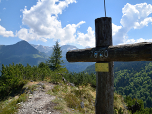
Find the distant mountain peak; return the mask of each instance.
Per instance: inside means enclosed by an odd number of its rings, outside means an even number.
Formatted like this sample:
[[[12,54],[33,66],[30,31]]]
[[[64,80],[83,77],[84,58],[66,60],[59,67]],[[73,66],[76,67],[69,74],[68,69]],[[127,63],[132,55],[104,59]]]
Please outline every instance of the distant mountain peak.
[[[13,50],[15,54],[19,55],[26,54],[39,54],[39,51],[32,46],[26,41],[24,40],[22,40],[18,42],[17,43],[12,45],[13,46],[12,49]]]
[[[19,42],[28,42],[26,40],[22,40]]]
[[[29,43],[27,41],[23,40],[20,41],[16,43]]]
[[[23,47],[23,46],[27,47],[25,46],[31,46],[27,41],[23,40],[22,40],[18,42],[14,45],[18,45]]]

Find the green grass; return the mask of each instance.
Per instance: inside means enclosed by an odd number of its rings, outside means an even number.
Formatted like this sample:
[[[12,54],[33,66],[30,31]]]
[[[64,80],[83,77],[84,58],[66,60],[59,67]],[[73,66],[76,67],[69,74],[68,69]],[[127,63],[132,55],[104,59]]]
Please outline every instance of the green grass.
[[[35,89],[39,86],[37,85],[30,85],[32,86],[28,86],[27,85],[27,90],[30,90],[32,92],[37,90]],[[24,87],[25,89],[26,87],[26,86]]]
[[[53,109],[58,110],[63,110],[63,106],[59,105],[53,107],[55,108]]]
[[[20,98],[15,99],[14,97],[12,100],[6,100],[2,102],[0,102],[0,114],[15,114],[16,113],[18,108],[19,108],[19,104],[17,103],[24,102],[28,99],[28,95],[26,94],[22,94],[18,97]]]
[[[70,93],[69,93],[64,97],[66,98],[64,98],[66,102],[68,107],[73,108],[75,109],[79,107],[80,101],[74,94]]]
[[[64,105],[65,103],[62,99],[58,98],[57,98],[53,100],[53,103],[56,103],[58,105],[53,107],[55,108],[53,109],[58,110],[63,110],[64,109]]]
[[[24,94],[21,94],[17,100],[18,103],[27,101],[28,97],[28,94],[22,93]]]
[[[64,114],[86,114],[84,113],[90,114],[94,114],[95,112],[95,106],[94,108],[95,100],[95,96],[96,98],[95,92],[96,94],[95,89],[93,89],[90,85],[84,86],[72,87],[74,86],[67,86],[66,84],[60,83],[60,85],[54,85],[54,88],[50,90],[47,91],[47,94],[49,94],[57,97],[51,102],[58,104],[53,107],[56,111],[57,110]],[[7,100],[0,102],[0,114],[14,114],[16,113],[18,108],[19,108],[19,104],[17,103],[24,102],[28,99],[28,94],[24,94],[26,93],[22,94],[17,99],[13,98],[12,100]],[[113,114],[121,114],[121,113],[124,109],[124,107],[122,107],[122,102],[124,102],[121,95],[114,94],[114,109],[115,113]],[[24,88],[28,88],[25,90],[30,91],[35,91],[38,86],[38,85],[35,84],[33,85],[28,84],[23,87]],[[80,104],[83,100],[84,104],[84,108],[81,108]],[[45,88],[45,85],[42,87]]]
[[[62,83],[62,85],[55,85],[53,89],[48,91],[47,93],[51,95],[57,96],[56,97],[52,102],[56,103],[57,105],[53,108],[56,110],[58,110],[64,114],[86,114],[84,113],[90,114],[94,114],[95,112],[95,100],[96,94],[95,89],[94,89],[89,85],[85,86],[81,86],[77,87],[68,86]],[[114,114],[130,114],[130,112],[124,109],[122,102],[124,102],[123,98],[122,96],[115,93],[114,96]],[[80,102],[81,103],[83,101],[84,103],[84,108],[81,108]]]
[[[85,112],[90,114],[94,114],[94,107],[93,103],[95,100],[95,96],[93,96],[90,92],[94,91],[95,93],[95,90],[91,89],[91,87],[90,86],[84,87],[77,87],[67,86],[67,85],[62,83],[62,85],[55,85],[53,89],[48,91],[47,93],[51,95],[57,96],[55,97],[57,98],[52,101],[58,105],[54,107],[54,109],[59,110],[64,114],[64,113],[66,114],[70,113],[69,114],[73,113],[71,114],[82,114],[80,113],[84,114]],[[80,104],[83,100],[85,107],[86,108],[81,108],[81,105]]]

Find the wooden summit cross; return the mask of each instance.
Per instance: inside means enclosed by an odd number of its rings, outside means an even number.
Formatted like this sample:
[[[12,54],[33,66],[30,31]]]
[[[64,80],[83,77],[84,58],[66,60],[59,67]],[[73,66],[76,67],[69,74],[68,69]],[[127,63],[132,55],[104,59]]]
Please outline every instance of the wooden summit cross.
[[[122,45],[112,46],[112,29],[111,18],[109,17],[104,17],[100,18],[97,18],[95,21],[96,48],[91,48],[75,50],[68,51],[66,54],[66,58],[68,62],[96,62],[95,66],[96,68],[96,101],[95,106],[96,110],[96,114],[113,114],[113,105],[114,85],[113,66],[113,61],[152,61],[152,43],[146,42],[131,44]]]
[[[109,17],[104,17],[100,18],[97,18],[95,21],[96,48],[91,48],[75,50],[68,51],[66,54],[66,58],[68,62],[96,62],[95,66],[96,68],[96,105],[95,103],[96,110],[96,114],[113,114],[113,103],[114,85],[113,66],[113,61],[152,61],[152,43],[148,42],[146,42],[131,44],[122,45],[112,46],[112,29],[111,18]]]
[[[96,75],[96,97],[95,108],[96,114],[113,114],[113,109],[114,88],[114,84],[113,65],[114,67],[113,61],[152,61],[152,43],[145,42],[132,44],[122,45],[112,46],[112,21],[110,17],[100,17],[102,18],[97,18],[95,21],[95,32],[96,46],[95,48],[91,48],[75,50],[68,51],[66,54],[66,58],[68,62],[97,62],[95,63]]]

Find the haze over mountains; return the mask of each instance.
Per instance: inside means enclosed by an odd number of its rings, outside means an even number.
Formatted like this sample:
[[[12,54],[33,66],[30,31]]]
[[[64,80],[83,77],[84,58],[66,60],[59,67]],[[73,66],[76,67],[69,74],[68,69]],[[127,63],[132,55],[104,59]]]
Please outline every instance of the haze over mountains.
[[[53,50],[53,45],[52,47],[39,45],[35,45],[31,44],[32,46],[38,50],[38,51],[43,52],[48,56],[50,56],[52,54]],[[61,45],[62,54],[63,58],[61,59],[65,60],[66,58],[66,52],[70,50],[72,50],[79,49],[75,46],[69,45],[63,45],[62,47]]]
[[[30,44],[26,41],[22,40],[22,41],[15,43],[17,44],[9,45],[0,45],[0,70],[2,65],[2,64],[7,65],[12,64],[14,61],[14,64],[18,64],[20,63],[24,65],[25,66],[28,64],[32,65],[30,66],[37,65],[41,62],[45,62],[45,60],[47,60],[50,55],[51,57],[51,55],[53,51],[53,45],[52,47],[39,45]],[[64,61],[63,65],[65,65],[65,66],[69,71],[73,72],[80,72],[86,69],[87,67],[88,66],[93,64],[95,63],[91,62],[86,63],[86,62],[82,64],[82,62],[73,63],[69,63],[66,59],[66,52],[70,50],[79,49],[75,46],[69,45],[63,45],[62,47],[61,45],[62,55],[62,60]]]

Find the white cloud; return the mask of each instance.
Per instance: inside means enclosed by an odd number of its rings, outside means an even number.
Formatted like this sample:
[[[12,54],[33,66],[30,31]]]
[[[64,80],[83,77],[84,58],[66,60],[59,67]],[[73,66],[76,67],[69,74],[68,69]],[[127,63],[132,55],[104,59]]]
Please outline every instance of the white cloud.
[[[23,39],[27,41],[34,40],[40,40],[44,42],[45,42],[49,39],[53,39],[55,41],[60,38],[60,45],[64,45],[68,43],[77,43],[85,47],[87,46],[94,47],[95,45],[95,33],[90,26],[89,28],[88,26],[87,32],[86,34],[79,32],[77,32],[77,28],[79,28],[86,21],[80,21],[79,23],[75,24],[68,24],[64,27],[63,28],[60,19],[59,21],[58,15],[63,13],[62,12],[69,4],[76,3],[76,0],[61,0],[63,1],[55,0],[38,0],[37,4],[33,6],[28,10],[27,11],[26,5],[24,9],[25,10],[21,10],[23,13],[22,20],[22,25],[26,25],[30,28],[29,29],[25,28],[21,28],[16,34],[20,39]],[[150,4],[144,3],[133,5],[127,3],[122,10],[123,15],[121,20],[120,23],[122,25],[118,26],[112,23],[112,29],[113,43],[114,45],[119,44],[133,42],[137,42],[137,40],[131,39],[128,39],[127,33],[132,29],[140,29],[146,26],[148,26],[148,24],[152,22],[152,17],[148,17],[152,12],[152,5]],[[57,2],[58,4],[55,3]]]
[[[145,26],[148,26],[148,23],[152,22],[152,17],[148,17],[146,18],[142,21],[139,23],[140,22],[135,22],[134,30],[135,29],[139,29]]]
[[[55,0],[38,0],[37,4],[30,8],[30,10],[27,10],[25,6],[25,9],[20,11],[24,12],[23,13],[23,17],[22,22],[23,24],[28,26],[29,28],[30,29],[21,28],[18,32],[17,34],[20,39],[23,39],[28,41],[31,40],[41,40],[45,42],[48,40],[46,39],[53,39],[55,40],[60,39],[60,44],[63,45],[67,43],[71,43],[75,41],[76,33],[76,29],[82,24],[86,22],[82,21],[77,24],[69,24],[67,25],[63,28],[59,19],[58,21],[58,14],[62,14],[63,9],[64,9],[69,6],[68,5],[72,3],[76,3],[76,0],[67,0],[63,1]],[[55,3],[58,2],[58,4]]]
[[[134,39],[129,39],[125,40],[122,44],[119,45],[126,44],[130,44],[142,42],[152,42],[152,39],[146,39],[141,38],[137,39],[136,40]]]
[[[85,47],[89,46],[90,47],[95,47],[95,33],[90,26],[89,28],[88,26],[87,33],[86,34],[79,32],[78,35],[78,39],[77,37],[76,42],[79,42],[77,43]]]
[[[114,36],[119,30],[120,28],[121,30],[122,26],[118,26],[112,23],[112,35]]]
[[[135,41],[137,40],[133,41],[133,39],[128,39],[127,33],[132,29],[140,29],[146,26],[148,26],[149,23],[152,22],[152,17],[148,17],[152,12],[152,5],[150,4],[144,3],[133,5],[132,5],[128,3],[127,3],[122,10],[123,15],[121,21],[120,20],[121,26],[115,26],[115,24],[113,29],[117,28],[117,29],[112,31],[114,32],[113,35],[113,39],[114,45],[116,44],[120,44],[125,42],[127,43],[132,42],[137,42]]]
[[[128,3],[127,3],[122,10],[123,15],[121,21],[121,25],[122,23],[123,27],[131,27],[131,28],[133,27],[135,29],[141,28],[145,26],[148,26],[146,25],[150,22],[152,22],[152,21],[151,17],[147,17],[150,16],[148,15],[152,13],[152,5],[150,4],[144,3],[133,5],[132,5]]]
[[[77,43],[85,47],[89,46],[90,47],[95,47],[95,31],[93,31],[91,27],[88,27],[87,31],[89,31],[85,34],[80,32],[78,32],[78,37],[76,41],[77,42],[79,42]],[[123,32],[119,32],[119,33],[118,35],[118,31],[120,31],[122,28],[122,26],[118,26],[112,23],[112,35],[115,36],[116,36],[116,34],[119,41],[120,39],[119,35],[120,36],[122,36],[120,33],[121,33]],[[117,39],[113,39],[116,41]]]
[[[14,37],[14,35],[12,31],[8,31],[3,27],[0,25],[0,35],[2,35],[4,37]],[[0,20],[1,22],[1,18]]]
[[[6,8],[3,8],[4,11]]]
[[[0,35],[2,35],[4,37],[14,37],[14,35],[12,31],[6,31],[6,29],[0,25]]]
[[[21,28],[20,31],[17,32],[17,35],[20,39],[28,41],[31,40],[35,40],[36,35],[37,36],[33,31],[33,29],[31,29]]]
[[[77,24],[71,24],[73,25],[69,24],[65,26],[67,27],[63,27],[65,28],[58,30],[60,31],[55,34],[55,38],[60,39],[60,43],[58,44],[63,45],[64,45],[68,43],[72,43],[76,41],[75,37],[76,39],[76,30],[79,26],[80,28],[81,23],[82,24],[86,22],[82,21]]]

